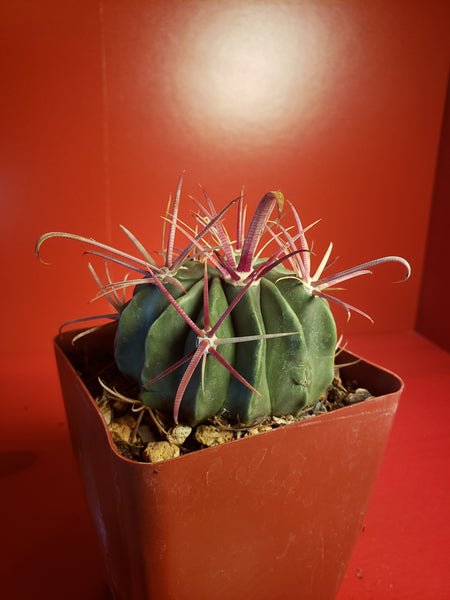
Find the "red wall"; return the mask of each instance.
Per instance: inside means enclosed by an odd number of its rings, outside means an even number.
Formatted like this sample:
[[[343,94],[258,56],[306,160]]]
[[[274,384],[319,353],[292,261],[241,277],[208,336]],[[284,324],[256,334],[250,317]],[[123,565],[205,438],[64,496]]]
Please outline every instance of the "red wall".
[[[20,0],[0,6],[2,91],[0,98],[2,122],[0,191],[3,292],[3,341],[6,351],[33,350],[49,350],[50,339],[62,321],[107,310],[104,304],[86,305],[95,290],[79,247],[67,242],[49,242],[42,255],[53,265],[47,268],[34,259],[33,246],[39,234],[52,229],[80,233],[130,248],[117,224],[125,224],[152,249],[159,249],[163,210],[182,170],[186,169],[186,192],[199,195],[196,183],[201,182],[219,206],[238,194],[243,184],[252,207],[268,189],[282,189],[300,210],[304,224],[322,218],[310,235],[319,256],[333,239],[339,270],[377,256],[400,254],[412,262],[413,278],[400,286],[390,284],[402,274],[397,267],[384,266],[372,277],[353,281],[341,296],[373,315],[374,326],[355,315],[346,327],[342,312],[336,312],[344,332],[406,330],[414,328],[445,95],[450,50],[448,36],[450,5],[443,0],[313,2],[162,1],[94,2],[44,0],[36,4]]]

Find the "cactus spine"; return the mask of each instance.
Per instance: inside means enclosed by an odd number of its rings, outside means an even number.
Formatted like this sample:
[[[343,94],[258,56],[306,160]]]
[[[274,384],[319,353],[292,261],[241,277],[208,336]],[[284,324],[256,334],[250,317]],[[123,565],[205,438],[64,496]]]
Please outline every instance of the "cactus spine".
[[[336,339],[336,328],[327,301],[313,296],[297,279],[286,285],[283,279],[278,284],[263,276],[247,290],[216,332],[216,336],[221,340],[230,338],[235,341],[220,344],[217,351],[254,389],[248,387],[236,378],[211,354],[206,355],[204,366],[198,364],[184,393],[180,407],[179,420],[194,425],[222,413],[230,419],[248,425],[264,415],[296,415],[306,406],[315,404],[332,380]],[[148,386],[151,381],[196,349],[198,337],[156,285],[138,291],[121,313],[116,341],[116,361],[121,371],[139,381],[142,389],[141,400],[149,406],[165,412],[171,412],[186,363]],[[207,279],[210,321],[215,324],[243,288],[222,279],[215,269],[210,269],[211,274]],[[204,329],[203,279],[199,279],[185,294],[177,298],[177,303],[200,328]],[[320,334],[313,331],[318,322],[322,325]],[[263,338],[264,334],[275,334],[274,338]],[[248,336],[261,336],[256,339],[246,340]],[[283,287],[290,293],[283,296]],[[278,336],[281,332],[291,335]]]
[[[53,232],[43,235],[36,244],[37,257],[44,241],[55,236],[71,239],[90,245],[89,253],[104,258],[107,283],[103,284],[91,265],[89,266],[103,294],[117,312],[107,316],[118,321],[115,349],[115,357],[119,370],[139,383],[143,405],[172,415],[175,422],[181,421],[192,426],[220,415],[241,424],[251,424],[265,415],[295,415],[317,402],[333,378],[336,329],[328,301],[335,301],[349,311],[363,312],[327,294],[327,288],[356,276],[370,273],[371,267],[386,262],[400,262],[406,269],[406,280],[410,275],[410,266],[403,258],[392,256],[377,259],[327,277],[322,275],[331,254],[331,244],[315,273],[311,273],[310,253],[301,221],[294,207],[288,202],[295,227],[286,228],[279,222],[285,201],[281,192],[269,192],[260,201],[245,235],[245,212],[241,196],[218,212],[204,191],[206,206],[198,204],[199,212],[194,214],[199,234],[177,220],[182,181],[181,177],[167,218],[169,233],[162,266],[157,265],[145,248],[128,229],[121,227],[140,253],[136,257],[89,238],[62,232]],[[107,266],[109,261],[138,273],[138,279],[112,283]],[[232,241],[223,224],[224,213],[238,203],[236,239]],[[190,241],[182,251],[175,251],[175,236],[180,232]],[[125,291],[132,284],[135,288],[132,298],[126,301]],[[261,257],[261,248],[272,248],[265,259]],[[261,245],[263,235],[269,238],[271,245]],[[269,221],[275,208],[278,215]]]

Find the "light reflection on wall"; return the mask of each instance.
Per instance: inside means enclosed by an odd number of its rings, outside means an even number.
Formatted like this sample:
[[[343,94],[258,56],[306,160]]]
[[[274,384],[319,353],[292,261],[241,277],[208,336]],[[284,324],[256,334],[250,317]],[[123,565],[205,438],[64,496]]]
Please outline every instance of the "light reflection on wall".
[[[332,20],[318,9],[296,3],[274,5],[259,3],[233,3],[196,13],[186,25],[185,38],[180,40],[184,53],[178,64],[175,77],[175,105],[184,106],[183,113],[177,115],[199,134],[227,136],[227,133],[240,131],[244,137],[251,136],[253,142],[268,135],[291,135],[301,131],[304,135],[308,124],[324,111],[325,98],[335,84],[336,72],[334,68],[337,54],[332,33]]]

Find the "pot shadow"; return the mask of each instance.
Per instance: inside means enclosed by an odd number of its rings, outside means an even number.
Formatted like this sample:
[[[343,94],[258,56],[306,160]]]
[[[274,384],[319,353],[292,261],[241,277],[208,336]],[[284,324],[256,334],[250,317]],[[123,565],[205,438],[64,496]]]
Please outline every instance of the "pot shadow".
[[[0,453],[0,477],[5,477],[17,474],[32,466],[37,461],[37,455],[34,451],[25,450],[23,451],[9,451]]]
[[[2,578],[6,588],[2,585],[2,596],[6,598],[23,599],[36,597],[36,591],[39,597],[44,597],[48,600],[80,600],[115,600],[103,576],[103,569],[97,549],[83,529],[74,520],[74,526],[53,536],[26,550],[18,561],[5,573],[6,577]]]

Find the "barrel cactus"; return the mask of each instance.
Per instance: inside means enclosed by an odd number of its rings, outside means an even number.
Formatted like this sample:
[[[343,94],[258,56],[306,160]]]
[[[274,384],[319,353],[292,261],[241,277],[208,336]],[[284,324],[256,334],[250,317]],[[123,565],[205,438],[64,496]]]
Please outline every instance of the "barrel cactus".
[[[90,268],[102,292],[117,311],[109,317],[118,320],[115,348],[115,358],[119,371],[139,383],[142,404],[172,416],[175,423],[181,422],[193,426],[220,415],[235,423],[249,425],[264,416],[298,415],[302,410],[316,404],[333,379],[337,329],[328,301],[338,302],[348,311],[362,312],[326,293],[327,288],[350,278],[370,272],[370,267],[383,262],[394,261],[404,264],[407,279],[410,272],[409,264],[400,257],[388,256],[330,276],[322,277],[331,253],[331,245],[315,273],[311,274],[310,251],[298,213],[280,192],[269,192],[260,201],[245,236],[245,213],[242,196],[234,200],[218,213],[204,190],[205,204],[199,204],[195,218],[197,230],[179,222],[178,215],[182,183],[181,179],[165,220],[169,225],[162,266],[157,264],[142,244],[126,229],[122,228],[141,255],[136,257],[86,237],[60,232],[45,233],[37,242],[36,252],[39,257],[41,244],[50,237],[64,237],[89,244],[91,248],[88,252],[137,272],[137,279],[112,282],[106,265],[107,283],[103,284],[90,264]],[[237,204],[236,238],[232,239],[225,228],[224,215]],[[281,217],[287,204],[295,226],[283,227]],[[176,233],[189,239],[183,251],[175,251]],[[121,297],[120,290],[134,285],[133,296],[128,300]],[[263,234],[269,241],[261,248]],[[262,252],[271,247],[264,259]]]

